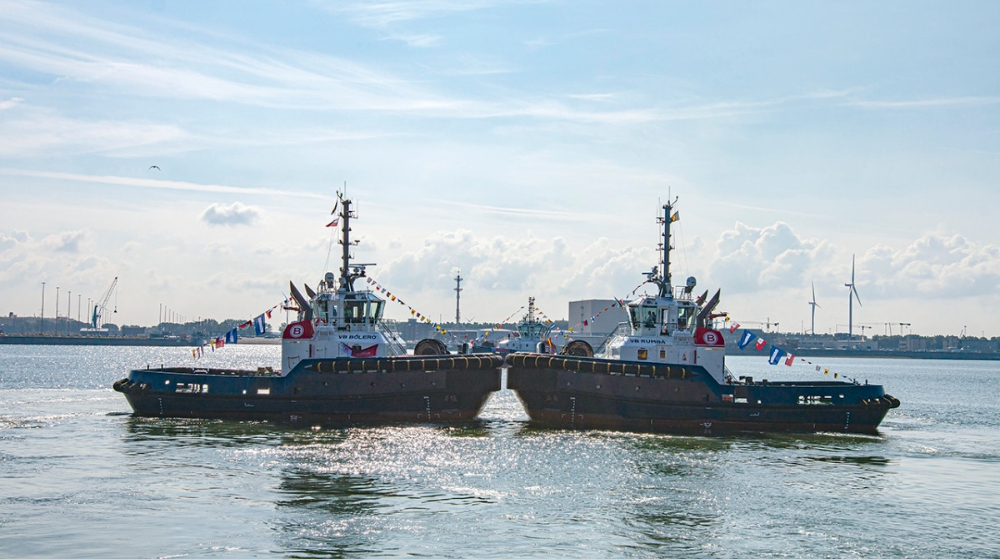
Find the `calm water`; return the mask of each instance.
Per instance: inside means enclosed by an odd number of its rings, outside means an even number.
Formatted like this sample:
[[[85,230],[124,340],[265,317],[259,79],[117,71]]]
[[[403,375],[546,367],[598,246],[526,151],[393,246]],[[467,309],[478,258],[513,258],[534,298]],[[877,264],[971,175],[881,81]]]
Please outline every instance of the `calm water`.
[[[132,366],[191,363],[187,349],[0,346],[0,557],[566,557],[1000,557],[1000,404],[997,397],[1000,363],[982,362],[830,359],[824,362],[835,370],[883,385],[904,404],[889,413],[878,437],[824,435],[711,438],[533,430],[511,391],[494,394],[479,422],[464,426],[397,426],[297,431],[268,424],[132,418],[124,398],[109,387]],[[201,364],[212,366],[278,366],[277,346],[235,346],[209,355]],[[763,357],[735,357],[729,363],[734,372],[768,379],[816,378],[816,372],[768,366]]]

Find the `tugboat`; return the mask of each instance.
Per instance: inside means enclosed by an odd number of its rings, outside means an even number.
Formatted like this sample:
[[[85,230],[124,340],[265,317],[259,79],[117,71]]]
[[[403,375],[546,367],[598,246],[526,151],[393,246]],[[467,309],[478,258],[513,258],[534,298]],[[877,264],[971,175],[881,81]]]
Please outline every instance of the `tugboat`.
[[[556,353],[556,348],[551,339],[551,334],[555,326],[552,322],[542,322],[536,317],[535,298],[529,296],[527,312],[517,325],[515,336],[497,343],[497,352],[502,354],[526,352],[535,353]]]
[[[735,378],[725,365],[725,344],[722,333],[712,327],[721,290],[710,299],[692,296],[696,278],[688,278],[684,286],[672,286],[670,268],[670,223],[677,219],[676,200],[663,206],[661,252],[662,268],[645,273],[648,282],[659,288],[655,295],[645,295],[627,303],[630,322],[624,323],[595,351],[584,341],[570,342],[559,355],[511,354],[505,358],[508,368],[507,387],[513,390],[535,425],[560,428],[586,428],[708,435],[718,435],[742,432],[840,432],[874,434],[890,408],[899,407],[899,400],[884,393],[883,386],[837,381],[771,382],[745,377]]]
[[[283,333],[281,367],[277,372],[266,366],[253,370],[205,369],[179,367],[135,369],[112,386],[124,394],[136,416],[265,420],[307,424],[389,422],[435,422],[468,421],[478,416],[491,394],[501,388],[502,355],[449,355],[441,341],[429,339],[418,342],[411,357],[382,320],[385,301],[369,291],[356,291],[354,281],[365,277],[365,264],[350,263],[351,201],[338,192],[343,253],[339,279],[328,271],[315,291],[306,286],[307,300],[292,283],[289,289],[298,306],[298,321],[288,325]]]

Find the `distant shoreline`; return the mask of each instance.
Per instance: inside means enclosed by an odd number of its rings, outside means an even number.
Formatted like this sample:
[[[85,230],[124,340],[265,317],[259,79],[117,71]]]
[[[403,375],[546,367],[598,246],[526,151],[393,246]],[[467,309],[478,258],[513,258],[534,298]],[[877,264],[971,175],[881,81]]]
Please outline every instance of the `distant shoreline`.
[[[38,335],[0,335],[0,344],[13,345],[77,345],[100,346],[150,346],[185,347],[202,345],[188,339],[174,338],[115,337],[56,336]]]
[[[881,350],[812,350],[790,350],[796,357],[813,357],[817,358],[826,357],[877,358],[902,359],[962,360],[976,360],[995,361],[1000,360],[1000,353],[992,352],[946,351],[903,351]],[[731,351],[727,347],[727,356],[742,355],[767,355],[767,351],[757,352],[751,349]]]
[[[204,344],[200,342],[177,338],[101,337],[30,335],[0,335],[0,345],[77,345],[100,346],[145,346],[178,347],[196,347]],[[941,351],[899,351],[877,350],[806,350],[792,351],[796,356],[817,358],[830,357],[908,359],[1000,361],[1000,352]],[[238,343],[245,345],[280,345],[280,338],[243,338]],[[727,356],[754,355],[766,356],[765,352],[757,352],[751,349],[741,350],[727,347]]]

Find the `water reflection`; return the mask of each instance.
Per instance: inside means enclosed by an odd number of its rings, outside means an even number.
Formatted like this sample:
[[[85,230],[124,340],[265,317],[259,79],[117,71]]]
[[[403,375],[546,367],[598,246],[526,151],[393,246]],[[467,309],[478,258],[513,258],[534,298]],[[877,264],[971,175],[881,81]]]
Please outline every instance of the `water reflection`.
[[[377,538],[372,527],[376,522],[384,498],[392,495],[393,489],[380,485],[375,479],[357,476],[320,473],[295,466],[284,469],[278,489],[279,495],[275,504],[281,509],[280,518],[274,523],[279,532],[277,539],[289,557],[352,557],[370,554],[375,551]]]

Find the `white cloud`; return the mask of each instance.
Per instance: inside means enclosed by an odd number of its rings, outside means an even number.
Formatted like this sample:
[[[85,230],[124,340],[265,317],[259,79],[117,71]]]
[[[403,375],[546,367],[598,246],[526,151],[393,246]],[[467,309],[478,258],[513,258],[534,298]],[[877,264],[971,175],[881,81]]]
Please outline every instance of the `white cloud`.
[[[8,175],[60,180],[66,180],[75,182],[144,188],[212,193],[241,194],[262,196],[301,197],[327,200],[328,197],[306,192],[299,192],[262,188],[235,187],[235,186],[193,183],[184,181],[175,181],[116,176],[85,175],[70,173],[8,169],[0,168],[0,175]]]
[[[657,261],[653,249],[617,248],[605,239],[574,249],[563,237],[539,238],[529,233],[518,237],[499,235],[487,237],[463,230],[437,232],[427,239],[421,248],[399,255],[380,271],[372,269],[372,275],[393,293],[401,296],[421,311],[453,305],[456,270],[460,270],[463,278],[463,315],[470,320],[473,315],[489,320],[497,320],[497,308],[503,314],[523,304],[530,295],[554,318],[565,316],[567,300],[594,298],[628,297],[630,290],[642,281],[641,272],[649,269]]]
[[[41,154],[51,155],[56,148],[73,153],[100,153],[111,155],[140,147],[167,144],[178,145],[189,139],[189,135],[180,127],[146,122],[70,119],[40,111],[32,111],[19,119],[0,119],[0,156],[19,156]]]
[[[429,47],[441,42],[441,37],[437,35],[419,34],[393,34],[384,38],[384,40],[398,40],[406,43],[410,46],[417,47]]]
[[[976,106],[991,105],[1000,103],[1000,97],[973,97],[953,97],[913,100],[907,101],[865,101],[861,100],[849,103],[847,105],[870,109],[913,109],[943,107],[970,106]]]
[[[464,12],[489,8],[498,5],[510,2],[500,2],[493,0],[402,0],[404,1],[365,3],[350,3],[346,5],[330,5],[324,2],[318,2],[329,11],[347,13],[356,24],[371,28],[383,29],[401,22],[423,19],[459,12]]]
[[[116,274],[110,259],[94,252],[92,240],[93,234],[87,230],[75,230],[49,234],[40,239],[35,239],[28,232],[16,231],[11,235],[0,233],[0,284],[22,293],[27,289],[30,291],[43,280],[53,285],[93,286],[94,277],[112,277]]]
[[[248,225],[252,225],[262,218],[262,210],[257,207],[244,205],[240,202],[235,202],[228,205],[224,205],[217,203],[212,204],[205,209],[200,216],[202,220],[211,225],[223,225],[227,226]],[[216,253],[219,247],[216,247],[211,250]]]
[[[27,232],[19,231],[13,231],[10,236],[0,232],[0,253],[13,249],[20,243],[24,243],[28,241],[30,237],[28,236]]]
[[[0,110],[4,110],[9,109],[20,103],[24,99],[15,97],[5,101],[0,101]]]
[[[995,294],[1000,288],[1000,246],[977,243],[958,234],[935,231],[924,234],[900,250],[879,244],[858,255],[856,262],[856,285],[865,304],[887,299],[914,298],[956,299]],[[797,289],[808,287],[813,278],[841,278],[846,282],[850,277],[850,257],[841,257],[832,245],[824,241],[802,238],[786,224],[780,221],[768,227],[754,228],[738,222],[733,230],[724,232],[715,246],[716,256],[710,267],[711,277],[732,294],[751,293],[768,290]]]
[[[80,252],[80,245],[87,240],[88,232],[83,230],[75,231],[64,232],[48,236],[41,240],[40,245],[49,250],[60,252],[69,252],[76,253]]]
[[[775,289],[801,286],[814,265],[824,257],[832,255],[832,248],[825,242],[800,238],[785,222],[779,222],[764,228],[754,228],[738,222],[733,230],[725,231],[716,244],[716,256],[710,267],[710,275],[731,293],[752,292],[764,289]]]
[[[941,231],[933,231],[925,234],[900,251],[883,246],[874,247],[858,258],[858,269],[864,271],[863,279],[857,281],[859,291],[883,298],[917,297],[932,298],[960,298],[996,294],[1000,288],[1000,247],[992,244],[979,244],[957,234],[951,234]]]

